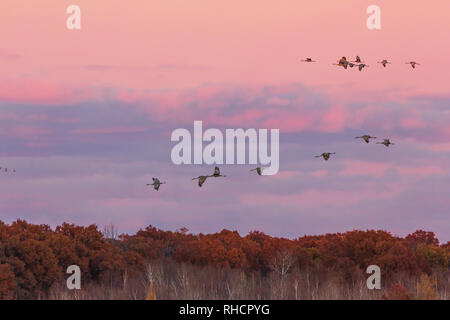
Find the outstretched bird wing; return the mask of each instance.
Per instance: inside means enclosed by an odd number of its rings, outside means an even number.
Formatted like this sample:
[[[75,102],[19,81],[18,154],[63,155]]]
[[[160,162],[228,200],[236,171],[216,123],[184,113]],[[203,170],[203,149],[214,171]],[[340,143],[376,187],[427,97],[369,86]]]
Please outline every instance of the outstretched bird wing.
[[[198,183],[199,187],[203,187],[202,186],[206,180],[208,176],[201,176],[197,179],[199,179]]]

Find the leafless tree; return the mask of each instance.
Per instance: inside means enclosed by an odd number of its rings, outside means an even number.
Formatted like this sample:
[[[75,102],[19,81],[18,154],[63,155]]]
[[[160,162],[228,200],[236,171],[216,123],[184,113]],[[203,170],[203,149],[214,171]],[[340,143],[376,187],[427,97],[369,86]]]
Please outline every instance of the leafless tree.
[[[118,240],[118,230],[116,226],[112,223],[109,224],[103,227],[103,236],[107,239],[111,239]]]
[[[271,261],[270,266],[271,270],[273,271],[280,276],[280,278],[284,279],[293,266],[295,262],[295,258],[292,252],[293,251],[291,251],[287,249],[283,249],[275,254]]]
[[[287,249],[283,249],[274,255],[269,266],[274,273],[276,274],[278,279],[273,279],[273,283],[272,288],[273,286],[274,291],[278,291],[278,295],[275,296],[280,299],[284,299],[286,295],[286,287],[285,280],[288,274],[294,265],[295,261],[295,257],[291,251]]]

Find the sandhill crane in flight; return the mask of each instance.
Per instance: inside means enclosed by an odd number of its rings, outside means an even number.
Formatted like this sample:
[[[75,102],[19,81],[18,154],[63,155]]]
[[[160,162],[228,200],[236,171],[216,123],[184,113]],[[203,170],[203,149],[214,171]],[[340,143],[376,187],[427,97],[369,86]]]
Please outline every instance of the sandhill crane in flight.
[[[391,140],[387,139],[384,139],[383,142],[377,142],[377,144],[382,144],[386,146],[387,147],[391,146],[389,145],[393,145],[395,144],[389,141]]]
[[[369,135],[364,135],[362,136],[358,136],[354,138],[357,139],[362,139],[367,143],[371,142],[370,141],[370,139],[375,139],[377,138]]]
[[[210,176],[200,176],[196,178],[191,179],[194,180],[198,179],[198,186],[201,187],[202,187],[202,186],[208,177],[212,177]]]
[[[409,61],[411,62],[406,62],[406,64],[409,64],[413,67],[411,68],[415,68],[416,65],[420,65],[420,64],[414,61]]]
[[[262,174],[262,172],[264,168],[258,167],[254,169],[249,170],[252,171],[256,171],[259,176],[263,175]]]
[[[153,186],[156,191],[158,191],[160,187],[161,184],[166,184],[166,182],[162,182],[157,178],[152,177],[153,183],[151,184],[147,184],[147,186]]]
[[[205,182],[207,178],[212,177],[227,177],[224,175],[222,175],[221,176],[219,167],[216,166],[212,175],[201,176],[191,179],[194,180],[198,179],[198,186],[201,187]]]
[[[344,69],[347,69],[347,67],[349,63],[346,59],[346,58],[344,55],[340,60],[339,59],[337,64],[332,64],[335,65],[344,67]]]
[[[307,58],[303,60],[300,61],[305,62],[317,62],[311,59],[313,58]]]
[[[335,152],[325,152],[320,155],[314,157],[317,157],[315,158],[323,157],[324,160],[328,161],[330,157],[330,155],[335,154]]]
[[[386,67],[387,64],[391,64],[392,63],[387,61],[389,60],[383,59],[383,60],[376,63],[380,63],[384,66],[382,67]]]
[[[367,67],[369,66],[363,63],[361,64],[359,64],[358,67],[359,71],[363,71],[361,70],[365,67]]]

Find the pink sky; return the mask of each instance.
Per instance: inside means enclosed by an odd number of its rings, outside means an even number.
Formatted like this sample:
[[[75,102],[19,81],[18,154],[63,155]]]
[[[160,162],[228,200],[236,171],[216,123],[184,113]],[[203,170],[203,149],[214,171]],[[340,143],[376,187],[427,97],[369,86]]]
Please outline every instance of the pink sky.
[[[38,6],[23,0],[5,0],[0,4],[1,38],[0,62],[2,69],[2,79],[33,83],[40,80],[47,84],[89,87],[113,87],[138,91],[145,90],[194,87],[205,83],[260,84],[280,84],[298,82],[308,85],[318,85],[341,91],[344,84],[355,94],[362,95],[376,89],[382,91],[391,89],[409,92],[446,92],[450,67],[447,61],[450,49],[446,44],[448,40],[450,3],[446,0],[434,0],[425,4],[421,1],[383,1],[348,0],[344,2],[319,0],[314,2],[280,1],[275,5],[272,1],[229,1],[225,4],[218,1],[191,1],[105,0],[89,1],[42,0]],[[357,54],[363,57],[372,68],[361,74],[338,72],[330,65],[343,55],[353,58]],[[68,16],[65,11],[69,4],[79,4],[82,14],[82,31],[68,31],[64,23]],[[366,28],[366,7],[374,3],[381,7],[382,30],[371,31]],[[417,70],[417,74],[411,77],[404,61],[417,60],[427,66]],[[374,63],[385,57],[393,61],[390,71],[382,70]],[[300,64],[297,59],[312,56],[321,62],[313,65]]]
[[[0,186],[0,190],[6,199],[0,206],[7,219],[25,218],[42,223],[54,223],[69,219],[77,223],[101,223],[103,211],[111,211],[110,220],[129,231],[151,223],[163,228],[187,227],[196,232],[217,231],[224,227],[245,231],[259,229],[278,235],[343,231],[355,228],[385,228],[400,233],[426,228],[435,230],[443,240],[450,239],[450,226],[444,216],[449,204],[442,192],[450,187],[448,163],[450,155],[449,73],[450,0],[419,1],[365,0],[270,1],[142,0],[40,0],[38,4],[23,0],[1,0],[0,7],[0,141],[3,147],[0,160],[19,167],[23,175]],[[275,127],[286,135],[282,147],[281,173],[273,179],[286,184],[283,188],[267,187],[249,191],[250,181],[239,188],[209,185],[207,190],[191,190],[181,182],[201,170],[192,166],[179,177],[182,168],[173,166],[167,159],[169,144],[168,131],[180,126],[191,126],[194,119],[206,121],[206,126]],[[399,144],[381,156],[375,145],[355,145],[354,135],[366,133],[393,137]],[[139,189],[152,175],[163,174],[175,180],[183,195],[167,188],[157,194]],[[352,60],[358,54],[370,66],[361,72],[332,66],[342,55]],[[80,5],[82,30],[66,29],[66,8],[72,4]],[[381,7],[381,30],[368,31],[366,8],[373,3]],[[322,148],[336,148],[339,156],[332,164],[312,161],[309,153],[323,152]],[[231,201],[216,199],[214,195],[221,187]],[[205,195],[212,201],[201,207],[196,199]],[[385,57],[394,63],[385,68],[376,63]],[[414,70],[404,63],[412,60],[422,63]],[[308,64],[298,61],[310,56],[319,62]],[[161,211],[150,216],[146,210],[152,206]],[[283,224],[276,214],[285,209]],[[331,207],[339,207],[340,213],[329,212]],[[435,216],[426,215],[427,210],[435,210]]]

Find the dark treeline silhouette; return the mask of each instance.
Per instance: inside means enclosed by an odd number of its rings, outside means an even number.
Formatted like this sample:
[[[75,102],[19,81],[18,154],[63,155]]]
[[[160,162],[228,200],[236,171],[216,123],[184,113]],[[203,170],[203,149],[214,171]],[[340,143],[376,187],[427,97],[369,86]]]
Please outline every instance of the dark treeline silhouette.
[[[146,298],[171,299],[448,299],[450,243],[440,245],[433,233],[419,230],[403,238],[394,236],[388,232],[370,230],[300,237],[296,239],[276,238],[254,230],[244,237],[237,232],[225,230],[214,234],[190,234],[186,228],[175,231],[163,231],[151,226],[139,231],[134,235],[118,234],[113,225],[101,231],[94,225],[83,227],[65,223],[53,229],[46,225],[32,225],[21,219],[10,224],[0,223],[0,299],[142,299]],[[66,284],[66,268],[71,265],[78,265],[82,272],[82,290],[68,290]],[[377,265],[381,268],[382,290],[367,290],[366,279],[370,276],[365,272],[368,265]]]

